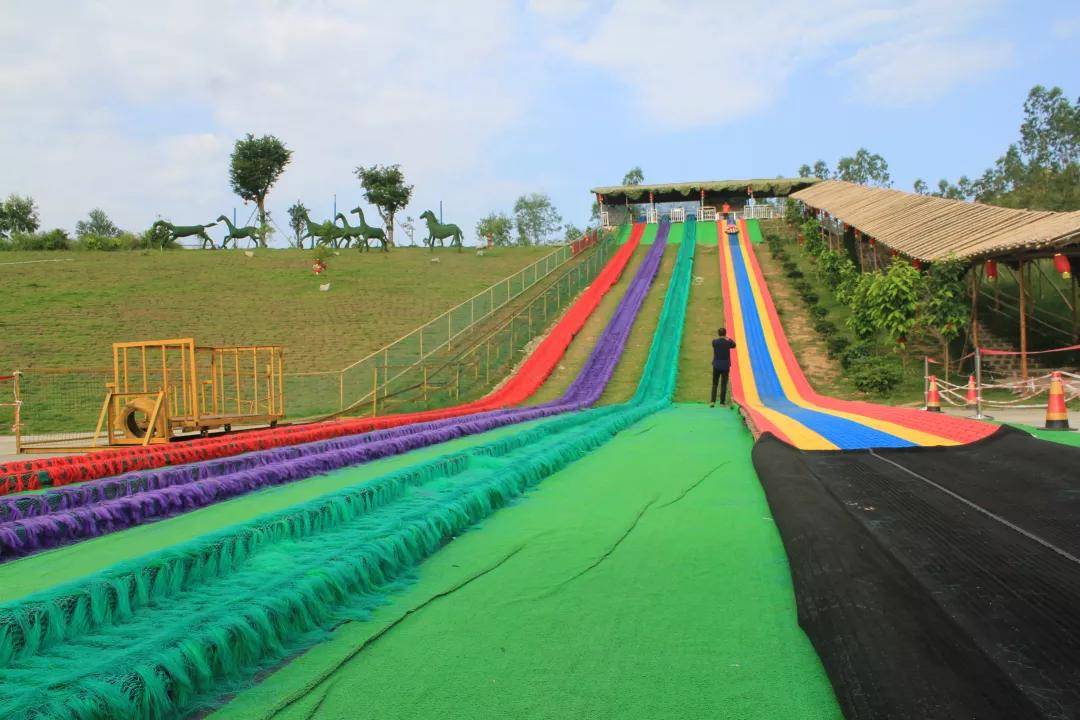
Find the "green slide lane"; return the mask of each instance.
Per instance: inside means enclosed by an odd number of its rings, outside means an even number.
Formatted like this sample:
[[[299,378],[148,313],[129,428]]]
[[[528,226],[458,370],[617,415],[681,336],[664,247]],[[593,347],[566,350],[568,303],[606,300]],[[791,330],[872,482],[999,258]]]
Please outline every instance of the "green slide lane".
[[[1061,444],[1080,447],[1080,433],[1054,430],[1046,430],[1041,428],[1020,423],[1007,423],[1011,426],[1029,433],[1039,439]]]
[[[747,230],[749,238],[753,244],[759,244],[765,241],[764,240],[759,223],[755,221],[756,222],[747,222]]]
[[[241,695],[213,716],[218,719],[440,718],[526,717],[531,718],[841,718],[836,701],[815,653],[798,626],[786,557],[750,460],[752,437],[732,411],[678,404],[641,420],[583,459],[550,477],[529,499],[490,518],[478,529],[462,536],[420,566],[420,580],[367,621],[344,623],[330,638]]]
[[[652,245],[656,238],[658,228],[658,224],[646,224],[640,243],[641,246],[648,246]],[[671,229],[674,229],[674,224]]]

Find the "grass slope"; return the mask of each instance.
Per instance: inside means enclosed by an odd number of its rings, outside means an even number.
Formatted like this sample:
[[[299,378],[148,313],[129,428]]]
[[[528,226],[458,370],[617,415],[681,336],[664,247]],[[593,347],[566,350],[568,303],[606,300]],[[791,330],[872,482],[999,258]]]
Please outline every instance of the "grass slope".
[[[336,370],[391,341],[554,250],[549,247],[492,249],[479,258],[474,252],[435,251],[440,263],[431,263],[427,250],[399,248],[391,253],[344,251],[328,260],[329,270],[320,278],[311,273],[311,252],[290,250],[256,251],[252,259],[237,251],[175,251],[164,253],[38,253],[20,252],[4,253],[4,262],[72,257],[72,262],[14,265],[3,268],[7,291],[0,293],[0,368],[11,369],[32,366],[111,367],[111,342],[192,336],[201,344],[281,343],[286,347],[286,370]],[[318,285],[330,281],[331,291],[320,293]]]
[[[716,331],[724,322],[722,290],[719,267],[716,222],[698,223],[697,233],[698,247],[694,262],[692,283],[679,362],[679,371],[674,400],[682,402],[706,402],[709,396],[712,354],[711,341],[716,335]]]
[[[552,477],[528,499],[459,538],[421,566],[419,582],[366,622],[353,622],[222,709],[216,718],[266,718],[288,698],[297,700],[274,717],[283,720],[345,718],[438,718],[442,720],[496,717],[563,718],[840,718],[830,686],[809,642],[798,627],[786,556],[749,458],[752,438],[734,412],[677,405],[623,432],[604,447]]]

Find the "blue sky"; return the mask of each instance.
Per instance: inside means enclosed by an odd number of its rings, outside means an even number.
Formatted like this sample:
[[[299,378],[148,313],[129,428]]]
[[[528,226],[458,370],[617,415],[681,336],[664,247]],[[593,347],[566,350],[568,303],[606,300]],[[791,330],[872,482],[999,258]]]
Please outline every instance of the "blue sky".
[[[628,168],[640,164],[648,181],[790,176],[804,162],[835,159],[862,146],[886,156],[897,188],[910,189],[913,180],[980,174],[1017,136],[1024,96],[1033,84],[1060,85],[1072,98],[1080,95],[1080,3],[821,1],[811,4],[784,0],[772,3],[540,0],[441,3],[316,1],[143,3],[118,0],[78,4],[0,0],[0,193],[32,193],[47,227],[69,227],[98,205],[125,228],[142,229],[159,216],[184,224],[209,221],[236,206],[242,220],[249,211],[228,189],[227,160],[233,141],[246,132],[278,134],[295,150],[294,160],[268,202],[282,227],[287,205],[301,198],[319,219],[330,215],[334,193],[346,211],[361,200],[352,170],[357,164],[401,163],[416,188],[409,215],[444,202],[445,216],[472,234],[477,219],[490,210],[510,211],[517,195],[534,191],[550,193],[565,219],[582,226],[588,218],[590,186],[617,183]]]

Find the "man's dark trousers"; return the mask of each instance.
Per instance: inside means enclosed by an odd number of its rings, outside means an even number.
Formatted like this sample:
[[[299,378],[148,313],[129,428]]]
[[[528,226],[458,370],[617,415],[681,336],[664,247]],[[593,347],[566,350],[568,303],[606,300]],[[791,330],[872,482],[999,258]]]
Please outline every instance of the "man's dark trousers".
[[[723,368],[721,369],[714,367],[712,374],[712,383],[711,402],[715,405],[717,394],[717,389],[718,381],[720,384],[720,401],[723,405],[726,401],[726,396],[729,372],[730,368]]]

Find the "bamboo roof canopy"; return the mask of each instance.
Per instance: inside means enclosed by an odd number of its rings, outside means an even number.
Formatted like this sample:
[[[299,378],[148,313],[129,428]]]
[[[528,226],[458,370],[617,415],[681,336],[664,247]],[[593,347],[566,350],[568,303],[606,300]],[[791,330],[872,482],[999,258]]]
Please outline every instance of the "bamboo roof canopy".
[[[754,193],[766,197],[785,197],[798,190],[809,187],[821,181],[815,178],[776,178],[772,179],[750,179],[611,186],[593,188],[590,192],[602,196],[606,204],[647,201],[651,192],[656,203],[698,201],[703,190],[708,197],[721,199],[730,198],[747,197],[747,187],[751,188]]]
[[[820,210],[903,255],[930,262],[952,256],[958,259],[974,260],[1058,251],[1068,245],[1080,243],[1080,211],[1066,212],[1035,211],[1000,207],[981,203],[947,199],[882,188],[874,188],[843,181],[829,180],[796,191],[791,196],[813,209]]]

